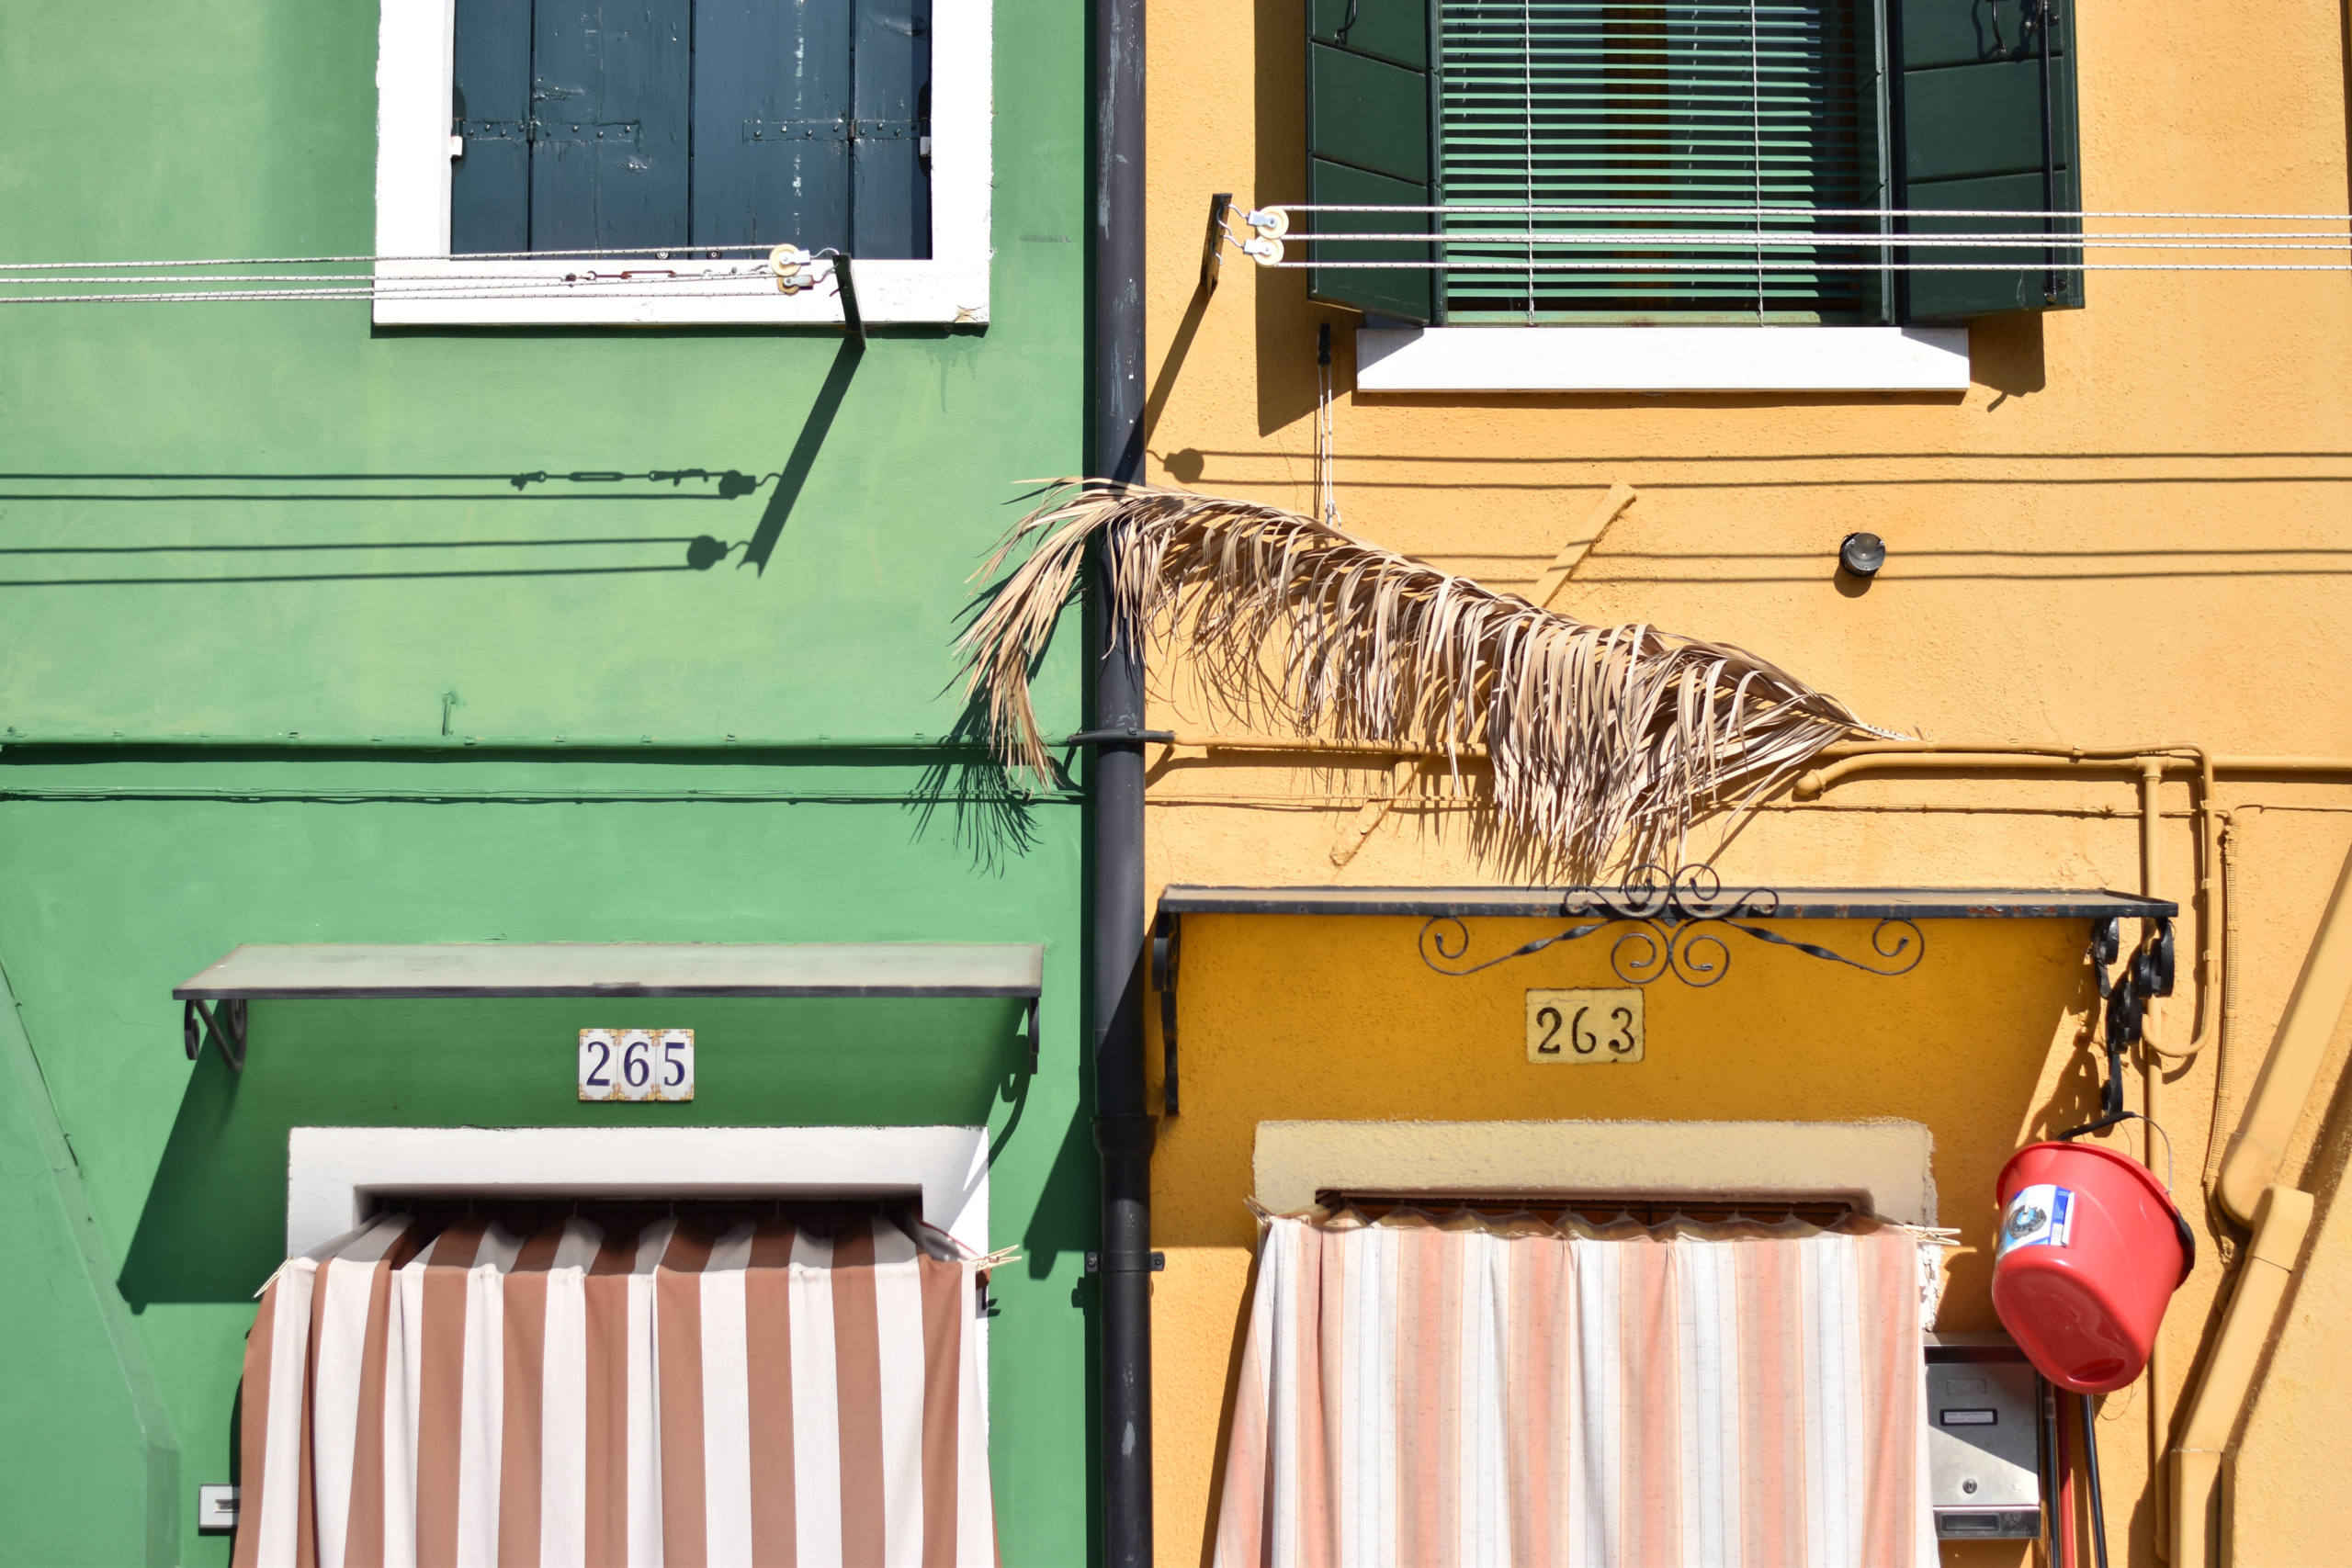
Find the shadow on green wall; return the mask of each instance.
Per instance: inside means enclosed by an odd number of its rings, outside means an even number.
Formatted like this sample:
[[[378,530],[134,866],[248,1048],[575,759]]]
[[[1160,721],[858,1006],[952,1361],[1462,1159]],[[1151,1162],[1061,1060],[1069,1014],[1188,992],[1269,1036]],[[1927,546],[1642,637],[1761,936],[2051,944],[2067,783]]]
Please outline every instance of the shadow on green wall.
[[[738,569],[748,565],[763,575],[844,399],[865,344],[861,337],[845,334],[827,372],[752,538],[746,544]]]
[[[209,1050],[192,1071],[119,1280],[135,1312],[154,1302],[246,1302],[284,1258],[288,1134],[292,1126],[987,1125],[1001,1096],[1023,1104],[1030,1072],[1020,1002],[1005,998],[608,998],[266,1002],[254,1004],[244,1073],[233,1074]],[[691,1028],[696,1030],[696,1100],[684,1104],[582,1103],[576,1097],[577,1033],[582,1027]],[[1066,1141],[1047,1184],[1091,1183],[1091,1148]],[[1023,1240],[1045,1250],[1070,1247],[1077,1219],[1033,1229]]]
[[[925,768],[913,791],[914,838],[919,839],[932,828],[943,805],[954,808],[949,825],[953,840],[983,871],[1001,874],[1040,842],[1035,806],[1039,795],[1032,783],[1005,767],[987,746],[989,734],[986,700],[977,695],[967,699],[937,759]],[[1067,792],[1071,786],[1066,769],[1049,788]]]
[[[0,547],[0,587],[79,587],[627,575],[707,570],[738,551],[772,550],[808,468],[832,414],[821,400],[782,474],[689,466],[633,471],[590,469],[497,472],[0,472],[0,502],[87,506],[97,504],[383,504],[514,502],[574,504],[611,502],[666,506],[738,502],[775,480],[776,489],[752,536],[730,543],[717,533],[606,532],[571,536],[333,537],[308,541],[260,537],[198,542],[13,544]],[[570,565],[545,552],[636,549],[664,552],[641,560]],[[418,566],[345,566],[370,553],[454,558]],[[477,567],[454,564],[486,551],[530,552],[522,562]],[[238,570],[254,556],[300,558],[293,565],[318,570]],[[50,574],[19,576],[47,567]]]

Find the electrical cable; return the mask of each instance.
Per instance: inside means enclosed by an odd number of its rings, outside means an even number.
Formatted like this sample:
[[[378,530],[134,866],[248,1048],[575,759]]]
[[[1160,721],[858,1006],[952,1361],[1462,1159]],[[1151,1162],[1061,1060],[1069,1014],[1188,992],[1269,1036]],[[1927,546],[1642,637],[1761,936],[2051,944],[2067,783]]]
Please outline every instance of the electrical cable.
[[[2091,1394],[2078,1394],[2085,1449],[2085,1463],[2090,1514],[2090,1537],[2097,1568],[2109,1568],[2109,1562],[2098,1444],[2096,1434],[2097,1416]]]

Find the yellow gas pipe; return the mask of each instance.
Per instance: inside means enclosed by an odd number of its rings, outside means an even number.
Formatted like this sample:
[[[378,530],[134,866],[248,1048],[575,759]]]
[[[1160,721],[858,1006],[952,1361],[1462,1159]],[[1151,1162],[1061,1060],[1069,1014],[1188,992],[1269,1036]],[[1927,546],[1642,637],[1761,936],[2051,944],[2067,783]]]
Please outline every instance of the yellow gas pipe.
[[[2352,855],[2348,857],[2215,1187],[2227,1213],[2254,1229],[2214,1350],[2189,1402],[2188,1421],[2170,1456],[2169,1529],[2158,1487],[2158,1551],[2177,1568],[2205,1568],[2224,1449],[2243,1410],[2312,1217],[2311,1195],[2276,1182],[2284,1149],[2307,1100],[2328,1040],[2352,990]],[[2158,788],[2167,770],[2197,772],[2204,972],[2195,1034],[2187,1045],[2171,1049],[2143,1025],[2145,1101],[2153,1120],[2163,1059],[2186,1060],[2205,1048],[2218,1027],[2222,918],[2217,838],[2222,815],[2212,804],[2217,773],[2352,779],[2352,758],[2273,755],[2216,756],[2188,744],[2093,749],[2000,742],[1955,744],[1890,741],[1845,743],[1827,748],[1793,786],[1797,800],[1815,799],[1839,781],[1870,773],[2137,773],[2141,789],[2143,890],[2154,891]],[[1216,750],[1400,756],[1448,754],[1435,748],[1211,734],[1176,736],[1175,747]],[[2163,1441],[2162,1362],[2151,1356],[2151,1447]],[[1466,746],[1453,754],[1472,759],[1485,749]]]
[[[2348,857],[2214,1189],[2225,1211],[2253,1230],[2214,1350],[2189,1401],[2188,1420],[2169,1459],[2169,1530],[2158,1486],[2158,1551],[2177,1568],[2206,1568],[2213,1529],[2212,1508],[2224,1455],[2297,1263],[2313,1208],[2311,1195],[2276,1181],[2288,1141],[2310,1095],[2328,1040],[2352,990],[2352,855]],[[2212,804],[2217,773],[2352,779],[2352,758],[2276,755],[2217,756],[2187,745],[2090,749],[1998,742],[1951,745],[1891,741],[1846,743],[1824,749],[1821,763],[1794,783],[1796,799],[1814,800],[1839,781],[1871,772],[2138,773],[2141,784],[2143,890],[2154,888],[2158,785],[2166,771],[2195,768],[2199,775],[2199,887],[2207,894],[2199,1027],[2188,1044],[2174,1050],[2143,1032],[2146,1101],[2153,1116],[2162,1058],[2184,1060],[2203,1050],[2217,1028],[2222,974],[2218,833],[2222,815]],[[1386,757],[1449,755],[1441,748],[1208,734],[1176,736],[1175,747],[1214,751],[1313,752]],[[2161,1364],[2152,1356],[2151,1444],[2162,1443]],[[1483,748],[1464,747],[1451,754],[1466,759],[1482,755]]]
[[[2238,1130],[2224,1157],[2213,1193],[2227,1213],[2253,1229],[2213,1350],[2188,1404],[2188,1418],[2167,1461],[2168,1500],[2158,1487],[2158,1551],[2177,1568],[2207,1568],[2217,1536],[2215,1503],[2229,1440],[2238,1423],[2295,1271],[2312,1215],[2312,1195],[2277,1181],[2287,1147],[2311,1094],[2325,1049],[2352,992],[2352,855],[2348,853]],[[1907,751],[1894,744],[1832,748],[1829,763],[1801,777],[1793,791],[1799,799],[1816,798],[1833,783],[1865,772],[2089,772],[2129,762],[2141,776],[2143,890],[2153,887],[2156,789],[2167,767],[2195,760],[2200,778],[2199,836],[2206,855],[2199,884],[2209,894],[2202,927],[2209,980],[2195,1039],[2176,1052],[2144,1037],[2151,1116],[2161,1056],[2182,1060],[2205,1047],[2221,1010],[2210,1004],[2219,987],[2218,814],[2211,803],[2215,773],[2352,776],[2352,760],[2308,757],[2218,757],[2184,746],[2104,752],[1973,746],[1961,751]],[[2160,1442],[2162,1421],[2152,1402],[2152,1434]],[[2151,1388],[2161,1389],[2153,1356]]]

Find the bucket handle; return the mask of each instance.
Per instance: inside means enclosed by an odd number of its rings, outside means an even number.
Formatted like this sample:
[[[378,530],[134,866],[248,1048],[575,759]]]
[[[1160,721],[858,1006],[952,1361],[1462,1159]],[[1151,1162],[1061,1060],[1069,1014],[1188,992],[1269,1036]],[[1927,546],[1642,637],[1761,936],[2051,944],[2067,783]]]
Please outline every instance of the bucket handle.
[[[2054,1134],[2052,1141],[2069,1142],[2129,1120],[2142,1120],[2163,1139],[2166,1163],[2166,1173],[2162,1182],[2168,1200],[2173,1196],[2173,1153],[2168,1134],[2161,1125],[2139,1111],[2115,1111],[2104,1114],[2078,1127]],[[2193,1268],[2195,1257],[2195,1236],[2175,1200],[2169,1206],[2185,1258],[2181,1277],[2185,1280]]]

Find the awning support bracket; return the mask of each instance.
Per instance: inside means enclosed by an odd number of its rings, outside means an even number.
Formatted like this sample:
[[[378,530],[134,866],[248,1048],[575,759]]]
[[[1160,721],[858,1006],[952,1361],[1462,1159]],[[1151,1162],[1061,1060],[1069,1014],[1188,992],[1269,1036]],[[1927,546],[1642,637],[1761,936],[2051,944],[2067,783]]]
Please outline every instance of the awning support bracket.
[[[1179,1113],[1179,1058],[1177,979],[1181,949],[1181,915],[1164,911],[1156,916],[1150,940],[1152,985],[1159,994],[1163,1050],[1163,1114],[1173,1117]]]
[[[230,1070],[241,1074],[244,1059],[249,1013],[244,998],[222,998],[217,1013],[199,999],[190,998],[184,1001],[183,1026],[184,1044],[188,1061],[197,1061],[206,1037],[214,1042]]]
[[[2127,957],[2120,973],[2109,970],[2121,953],[2120,919],[2109,917],[2095,921],[2086,955],[2098,993],[2105,1005],[2103,1036],[2107,1065],[2099,1115],[2079,1126],[2054,1135],[2059,1140],[2069,1140],[2120,1123],[2140,1114],[2123,1109],[2123,1058],[2131,1046],[2141,1043],[2148,1001],[2172,994],[2176,976],[2175,940],[2170,918],[2153,919],[2147,939]]]

